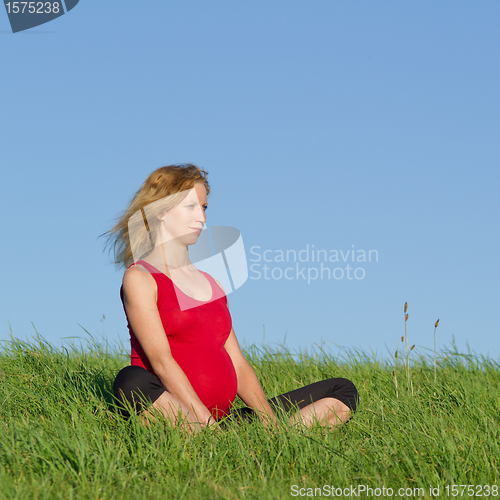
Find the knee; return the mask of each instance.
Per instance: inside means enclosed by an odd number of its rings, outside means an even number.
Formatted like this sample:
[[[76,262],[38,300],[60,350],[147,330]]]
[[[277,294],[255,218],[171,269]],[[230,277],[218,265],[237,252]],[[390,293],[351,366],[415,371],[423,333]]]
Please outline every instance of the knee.
[[[355,385],[351,380],[344,378],[335,378],[331,379],[332,387],[331,397],[335,398],[339,400],[349,407],[352,413],[354,413],[359,402],[359,394],[357,389]]]
[[[356,399],[359,399],[359,395],[357,389],[355,385],[351,380],[343,378],[342,380],[343,382],[343,386],[347,392],[348,390],[352,395],[356,397]]]
[[[142,382],[144,368],[136,366],[127,366],[120,371],[116,377],[113,386],[114,395],[121,411],[124,416],[129,416],[129,406],[139,412],[142,408],[143,391],[144,389]]]
[[[115,397],[122,399],[124,394],[128,399],[134,390],[137,391],[138,388],[137,373],[139,367],[135,366],[127,366],[118,373],[116,377],[113,385],[113,389]]]

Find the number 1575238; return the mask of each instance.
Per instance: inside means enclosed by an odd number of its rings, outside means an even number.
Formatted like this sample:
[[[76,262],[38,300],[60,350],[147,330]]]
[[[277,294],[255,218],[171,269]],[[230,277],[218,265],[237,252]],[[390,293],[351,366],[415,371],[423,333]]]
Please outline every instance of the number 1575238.
[[[61,5],[59,1],[53,2],[22,2],[17,1],[15,2],[9,2],[5,4],[8,14],[22,14],[27,13],[34,14],[38,13],[43,14],[54,13],[56,14],[60,12]]]

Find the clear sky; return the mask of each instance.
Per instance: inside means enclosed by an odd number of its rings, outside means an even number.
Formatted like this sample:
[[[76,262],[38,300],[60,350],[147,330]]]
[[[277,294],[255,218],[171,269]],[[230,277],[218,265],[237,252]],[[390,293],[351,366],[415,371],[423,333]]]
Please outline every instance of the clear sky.
[[[292,350],[310,350],[316,343],[335,351],[338,345],[386,356],[404,332],[404,303],[408,301],[408,337],[419,353],[433,348],[434,323],[439,317],[438,348],[449,347],[454,337],[458,348],[498,358],[500,343],[497,312],[499,271],[500,49],[500,1],[253,1],[81,0],[75,8],[55,21],[12,35],[6,12],[0,12],[0,107],[2,259],[0,274],[0,339],[33,337],[35,330],[56,346],[87,334],[128,347],[128,332],[119,293],[123,271],[114,267],[99,235],[107,231],[149,174],[160,166],[191,161],[208,171],[211,188],[207,225],[226,225],[240,229],[249,265],[249,280],[228,298],[235,331],[242,345],[283,343]],[[337,250],[339,262],[312,262],[312,247],[334,257]],[[308,279],[321,271],[321,263],[338,277]],[[280,251],[297,254],[297,262],[280,262]],[[356,261],[365,250],[367,262]]]

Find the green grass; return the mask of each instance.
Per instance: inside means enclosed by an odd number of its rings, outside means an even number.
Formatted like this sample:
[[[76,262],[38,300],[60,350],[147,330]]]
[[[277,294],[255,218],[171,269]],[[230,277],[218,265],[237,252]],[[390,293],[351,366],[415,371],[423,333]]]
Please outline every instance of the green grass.
[[[324,378],[343,377],[351,379],[358,388],[362,402],[353,419],[344,426],[331,430],[320,427],[299,431],[283,427],[279,433],[266,431],[259,421],[236,425],[220,433],[208,429],[196,435],[188,435],[157,422],[148,428],[141,426],[135,417],[126,423],[114,413],[111,392],[114,375],[129,362],[122,354],[94,343],[85,349],[57,350],[39,338],[31,343],[13,339],[0,352],[0,498],[56,499],[61,498],[125,499],[292,498],[292,486],[299,488],[346,487],[361,485],[374,488],[424,488],[424,494],[415,497],[429,498],[429,486],[461,485],[499,485],[498,460],[500,456],[500,365],[492,360],[449,351],[439,354],[436,386],[433,360],[412,355],[411,373],[414,395],[406,389],[406,376],[400,364],[398,375],[399,399],[395,393],[393,367],[362,352],[345,352],[340,358],[324,352],[317,355],[294,355],[284,350],[251,347],[245,351],[269,397]]]

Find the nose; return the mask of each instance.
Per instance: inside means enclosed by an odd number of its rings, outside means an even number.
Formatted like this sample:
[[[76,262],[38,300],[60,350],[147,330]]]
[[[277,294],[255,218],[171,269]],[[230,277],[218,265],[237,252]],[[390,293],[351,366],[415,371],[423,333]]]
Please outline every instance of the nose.
[[[206,222],[206,218],[205,211],[201,205],[200,206],[200,212],[198,220],[204,223]]]

